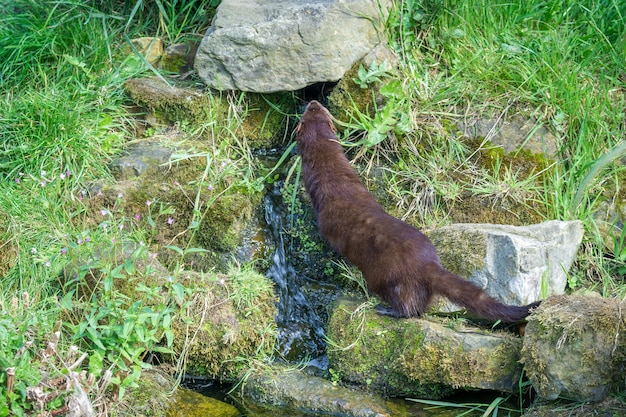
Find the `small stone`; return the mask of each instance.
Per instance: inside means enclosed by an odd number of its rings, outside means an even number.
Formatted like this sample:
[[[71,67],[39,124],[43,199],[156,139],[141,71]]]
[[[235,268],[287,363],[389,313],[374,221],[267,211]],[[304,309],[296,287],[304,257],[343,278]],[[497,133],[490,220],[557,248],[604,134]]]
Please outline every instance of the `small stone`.
[[[166,71],[177,73],[184,73],[193,69],[195,58],[195,56],[198,46],[197,44],[189,42],[189,43],[174,44],[167,47],[161,59],[160,67]]]
[[[111,171],[117,180],[121,181],[147,174],[165,170],[164,164],[169,163],[173,150],[170,148],[164,147],[157,143],[147,141],[135,144],[129,147],[126,151],[124,155],[112,161],[109,167]]]
[[[131,40],[133,45],[146,59],[151,65],[155,65],[159,60],[163,54],[164,48],[164,44],[162,38],[152,37],[143,37]]]

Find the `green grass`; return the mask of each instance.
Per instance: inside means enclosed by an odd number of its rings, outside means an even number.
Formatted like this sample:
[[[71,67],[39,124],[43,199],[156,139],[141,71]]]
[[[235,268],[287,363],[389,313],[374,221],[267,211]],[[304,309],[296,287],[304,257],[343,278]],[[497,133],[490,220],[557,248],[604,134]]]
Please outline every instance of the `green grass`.
[[[0,310],[0,415],[29,413],[34,404],[26,399],[26,387],[36,387],[44,371],[52,378],[69,374],[66,368],[78,360],[69,346],[75,342],[90,355],[84,363],[97,378],[95,395],[103,395],[110,383],[121,396],[127,386],[133,386],[141,370],[146,349],[159,349],[157,344],[168,331],[169,315],[181,290],[176,286],[164,291],[173,298],[156,302],[168,306],[155,312],[145,305],[129,304],[125,295],[109,290],[107,299],[94,299],[80,307],[84,320],[69,326],[67,319],[72,298],[64,298],[60,305],[57,295],[63,270],[78,259],[88,259],[96,242],[112,242],[129,240],[129,233],[120,233],[122,225],[132,226],[132,220],[115,213],[116,221],[96,224],[89,217],[83,199],[91,180],[110,178],[106,164],[129,136],[122,84],[125,80],[148,70],[142,60],[126,53],[126,38],[140,35],[144,31],[155,33],[160,25],[159,12],[151,8],[149,14],[135,10],[136,21],[129,18],[136,3],[118,2],[105,9],[98,3],[74,0],[51,2],[19,1],[0,1],[0,193],[1,234],[19,253],[14,267],[1,279]],[[117,265],[115,258],[103,259],[97,267],[106,278],[101,283],[106,289],[111,279],[135,273],[134,263],[142,263],[140,257],[132,256],[129,263]],[[203,10],[201,2],[187,2],[183,23]],[[53,409],[64,405],[65,391],[53,392],[47,405]],[[40,352],[54,342],[53,358],[47,360]],[[136,323],[132,328],[128,326],[129,312],[135,312]],[[7,369],[15,369],[15,383],[11,386]],[[57,322],[64,322],[60,339],[56,339]],[[182,31],[193,29],[187,24],[176,28]],[[169,13],[177,13],[174,4],[170,3]],[[119,9],[127,9],[129,14],[119,15]],[[106,369],[113,369],[113,375],[106,376]],[[165,19],[171,26],[178,23]]]
[[[624,169],[618,161],[624,157],[625,117],[626,2],[615,0],[581,1],[544,0],[496,2],[462,0],[403,0],[388,21],[389,41],[399,55],[398,71],[381,66],[360,72],[361,84],[387,83],[383,91],[390,101],[372,117],[361,113],[348,127],[356,153],[374,161],[386,161],[384,172],[397,215],[420,225],[437,226],[450,221],[450,211],[467,195],[478,196],[495,205],[534,202],[545,219],[581,219],[587,231],[581,254],[570,276],[570,287],[591,287],[606,295],[625,295],[626,238],[620,227],[608,234],[606,221],[595,215],[607,201],[623,199]],[[207,10],[215,7],[219,1],[166,2],[61,0],[52,2],[0,0],[0,215],[4,236],[20,252],[16,265],[1,279],[0,307],[0,368],[16,367],[25,384],[36,385],[41,362],[38,350],[46,345],[63,312],[58,302],[59,276],[72,257],[80,258],[89,250],[78,241],[112,239],[90,220],[82,198],[91,180],[109,178],[107,163],[131,136],[122,85],[127,78],[153,72],[141,59],[128,54],[128,38],[160,35],[170,43],[196,39],[208,26]],[[508,158],[483,146],[480,150],[463,139],[453,124],[465,117],[496,117],[518,113],[550,128],[557,139],[560,163],[524,174]],[[127,306],[121,294],[111,294],[114,307],[102,312],[98,304],[84,306],[101,324],[76,324],[84,333],[80,348],[98,346],[97,332],[107,332],[99,356],[91,356],[91,367],[115,364],[114,354],[130,355],[137,366],[137,354],[115,349],[123,329],[102,328],[100,313],[119,326]],[[256,165],[244,139],[223,154],[234,161],[231,186],[252,190],[261,186],[252,171]],[[205,133],[217,145],[234,132],[240,122],[235,108],[244,105],[234,97],[230,126],[205,126]],[[27,405],[24,384],[10,393],[14,414]],[[70,360],[68,346],[77,332],[66,328],[59,345],[59,357]],[[111,263],[99,267],[109,274],[129,274],[133,267]],[[6,374],[0,371],[0,398],[5,398]],[[256,289],[251,288],[239,297],[245,305]],[[153,338],[167,327],[162,323],[150,329]],[[131,219],[116,216],[116,224],[132,224]],[[56,362],[49,371],[61,373],[62,363]],[[150,230],[140,230],[135,238],[138,243]],[[7,414],[0,400],[0,415]],[[172,297],[181,296],[177,286]],[[165,316],[154,316],[157,323]]]

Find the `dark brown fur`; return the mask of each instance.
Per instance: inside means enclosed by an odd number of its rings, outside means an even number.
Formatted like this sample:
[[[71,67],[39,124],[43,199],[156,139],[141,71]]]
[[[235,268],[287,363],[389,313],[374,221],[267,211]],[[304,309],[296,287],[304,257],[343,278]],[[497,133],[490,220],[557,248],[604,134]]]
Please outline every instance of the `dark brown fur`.
[[[441,265],[436,249],[427,237],[414,227],[387,214],[362,184],[347,159],[335,133],[335,129],[328,111],[318,101],[310,101],[296,129],[299,152],[302,158],[302,169],[306,189],[311,197],[320,232],[336,250],[361,270],[370,290],[392,306],[395,315],[402,317],[419,316],[425,312],[434,295],[439,294],[464,307],[471,313],[486,319],[513,322],[524,319],[535,304],[524,306],[512,306],[501,303],[488,295],[478,286],[444,269]]]

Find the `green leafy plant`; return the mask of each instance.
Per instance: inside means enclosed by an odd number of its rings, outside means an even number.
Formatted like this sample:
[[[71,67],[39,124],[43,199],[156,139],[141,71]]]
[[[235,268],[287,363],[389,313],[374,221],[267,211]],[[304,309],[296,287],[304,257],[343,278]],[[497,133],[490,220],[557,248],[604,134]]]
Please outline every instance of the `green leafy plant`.
[[[360,65],[357,74],[357,78],[353,78],[354,82],[362,88],[367,88],[369,84],[377,82],[381,82],[385,77],[389,77],[392,73],[387,61],[383,61],[383,62],[379,64],[375,61],[373,61],[367,70],[363,65]]]
[[[142,370],[151,367],[146,360],[148,355],[158,353],[171,353],[173,337],[171,326],[172,318],[185,304],[186,288],[173,277],[150,283],[154,270],[149,266],[139,266],[149,262],[151,255],[145,245],[133,245],[129,248],[115,241],[109,255],[96,259],[79,269],[78,274],[63,286],[67,291],[60,304],[66,314],[74,318],[67,325],[73,340],[91,353],[89,357],[89,371],[99,379],[108,369],[112,374],[110,381],[117,389],[119,398],[123,397],[126,388],[135,387]],[[120,258],[119,254],[127,253],[131,249],[130,255]]]

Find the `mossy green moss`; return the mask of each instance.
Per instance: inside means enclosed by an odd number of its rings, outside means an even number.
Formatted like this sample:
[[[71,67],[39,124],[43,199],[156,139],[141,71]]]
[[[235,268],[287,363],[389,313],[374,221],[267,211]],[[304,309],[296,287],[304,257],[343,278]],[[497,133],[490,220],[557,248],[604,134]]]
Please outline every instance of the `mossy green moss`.
[[[221,152],[211,149],[206,143],[199,141],[186,141],[183,148],[176,148],[174,138],[169,138],[163,142],[149,141],[149,145],[140,148],[140,153],[131,157],[131,161],[141,161],[141,166],[146,166],[139,176],[129,177],[115,184],[102,186],[90,200],[94,222],[100,217],[99,210],[105,207],[112,212],[122,212],[128,219],[133,219],[137,226],[144,226],[152,230],[151,242],[162,259],[167,265],[180,261],[179,253],[162,249],[166,246],[184,248],[200,248],[206,251],[185,254],[185,262],[197,270],[224,269],[231,258],[230,254],[242,243],[244,232],[255,227],[263,191],[240,185],[237,163],[228,159],[216,160],[214,154]],[[143,157],[143,155],[164,154],[167,149],[175,161],[171,163],[168,157],[166,162]]]
[[[519,174],[521,178],[527,178],[534,175],[539,175],[538,180],[549,177],[553,175],[552,168],[555,161],[542,153],[534,153],[526,149],[520,149],[514,152],[505,152],[504,148],[500,146],[496,146],[480,137],[474,138],[465,138],[464,142],[468,145],[469,149],[478,151],[474,155],[476,161],[478,165],[493,171],[500,166],[505,166],[510,170]]]
[[[418,380],[424,383],[442,383],[457,388],[479,388],[492,389],[494,385],[499,386],[508,386],[511,391],[514,387],[514,379],[520,375],[520,368],[518,364],[521,341],[513,336],[501,334],[502,343],[493,348],[466,349],[461,343],[455,346],[448,341],[443,341],[439,343],[430,341],[406,353],[402,358],[402,364],[406,373],[411,380]],[[481,381],[485,381],[485,387],[480,386]],[[494,379],[500,379],[494,383]]]
[[[476,271],[484,270],[486,264],[485,260],[487,249],[486,234],[473,230],[459,230],[452,233],[449,231],[442,232],[438,229],[427,232],[427,235],[436,247],[441,258],[442,265],[450,271],[464,277],[469,277]],[[464,244],[458,244],[460,240]]]
[[[440,398],[450,394],[452,389],[436,382],[423,384],[411,379],[402,369],[401,357],[408,346],[420,345],[425,335],[414,327],[408,330],[406,321],[376,315],[376,313],[363,311],[363,307],[352,301],[342,300],[335,309],[328,326],[327,334],[332,343],[328,348],[329,366],[342,381],[360,386],[390,396],[417,396],[423,398]],[[334,346],[337,342],[341,346]]]
[[[282,111],[285,109],[293,109],[295,106],[295,100],[292,94],[285,93],[265,94],[265,95],[250,93],[246,93],[240,101],[242,106],[246,106],[245,116],[241,122],[240,129],[242,136],[246,138],[247,142],[251,149],[255,150],[260,149],[270,149],[282,145],[283,139],[290,136],[285,132],[289,127],[287,114]]]
[[[232,192],[234,193],[225,194],[216,200],[208,208],[196,235],[196,241],[200,247],[209,248],[216,251],[223,252],[231,252],[241,243],[242,237],[242,232],[253,215],[255,210],[259,207],[261,199],[261,193],[247,194]]]
[[[111,417],[163,417],[174,401],[174,397],[169,394],[175,387],[174,377],[160,368],[150,369],[143,371],[137,382],[137,387],[131,388],[126,391],[126,395],[119,401],[111,403],[110,413]]]
[[[186,121],[196,124],[206,122],[207,115],[213,111],[209,108],[213,105],[209,96],[196,89],[182,85],[180,87],[174,86],[171,80],[169,85],[159,77],[145,77],[147,78],[129,79],[124,85],[126,92],[135,103],[149,110],[157,120],[167,124],[179,121]]]
[[[331,92],[328,99],[328,110],[340,121],[346,123],[350,122],[352,117],[356,117],[355,109],[373,118],[376,107],[372,97],[372,90],[368,88],[362,88],[353,81],[358,75],[359,63],[354,64],[351,69],[347,71]]]
[[[290,109],[295,107],[295,99],[293,95],[284,93],[267,95],[241,92],[237,95],[211,92],[199,89],[193,84],[169,80],[170,86],[158,76],[128,80],[125,84],[125,89],[131,100],[149,112],[148,119],[155,119],[158,123],[170,125],[176,122],[190,124],[192,128],[211,126],[225,129],[226,136],[220,138],[243,143],[252,150],[267,149],[280,146],[288,125],[288,116],[281,109]]]
[[[187,316],[176,319],[172,324],[174,335],[174,350],[180,354],[186,354],[187,373],[217,378],[227,381],[234,381],[249,365],[250,360],[272,355],[276,336],[276,325],[274,319],[276,312],[276,301],[272,281],[248,268],[234,268],[227,274],[190,274],[189,278],[198,289],[187,312]]]
[[[167,413],[166,417],[205,417],[209,416],[230,417],[236,417],[242,414],[232,405],[208,396],[183,388],[178,388],[174,395],[174,401]]]
[[[545,199],[532,195],[532,191],[517,190],[523,195],[517,196],[512,184],[508,183],[502,178],[506,172],[513,173],[515,177],[508,180],[520,183],[529,180],[528,187],[538,189],[548,178],[553,176],[555,167],[554,162],[543,154],[536,154],[524,149],[514,152],[506,153],[502,147],[494,146],[480,138],[464,139],[469,150],[474,156],[472,162],[477,168],[486,170],[493,179],[494,187],[493,193],[464,192],[459,200],[450,206],[449,216],[454,223],[488,223],[518,225],[525,225],[539,223],[550,217],[549,211]],[[460,179],[468,183],[472,179]]]
[[[290,246],[294,264],[306,275],[321,278],[331,278],[334,272],[329,266],[337,255],[330,246],[322,237],[317,230],[315,216],[309,197],[301,184],[288,183],[284,186],[281,193],[282,203],[287,209],[287,223],[284,228],[284,232],[288,239],[285,243]]]

